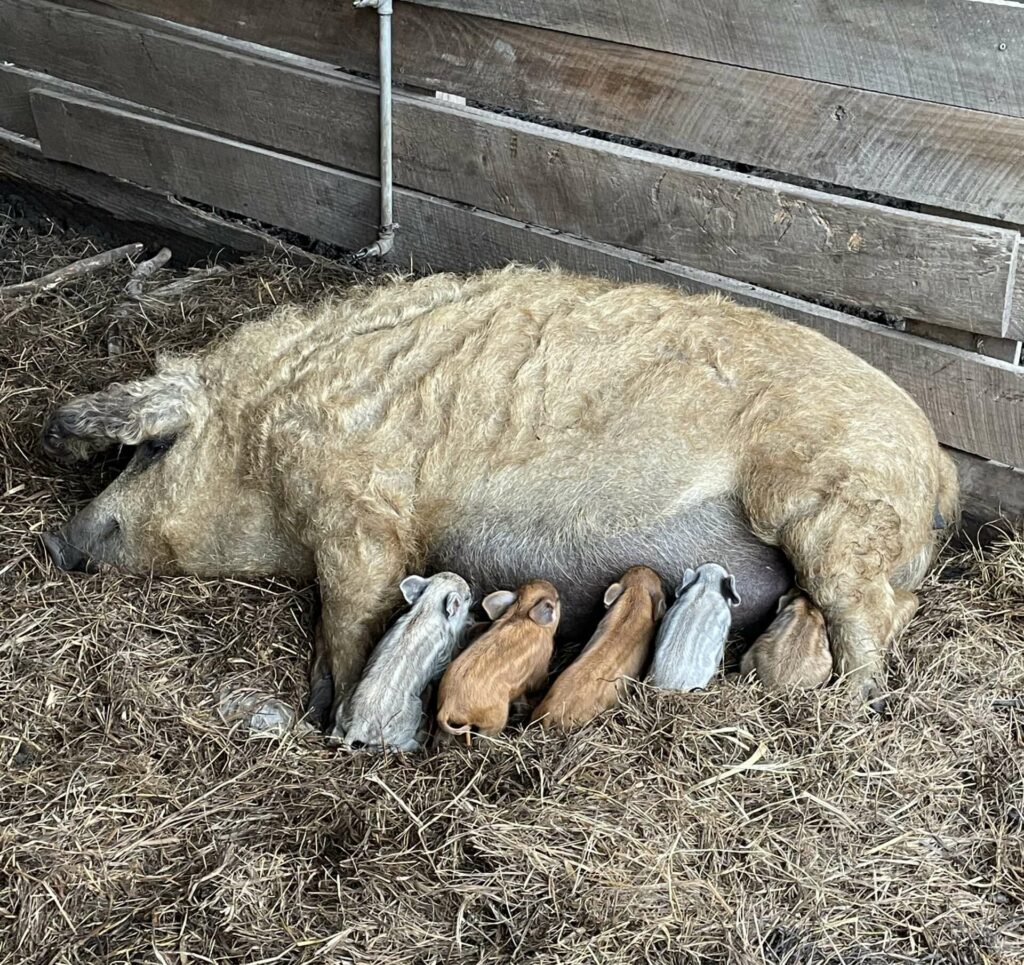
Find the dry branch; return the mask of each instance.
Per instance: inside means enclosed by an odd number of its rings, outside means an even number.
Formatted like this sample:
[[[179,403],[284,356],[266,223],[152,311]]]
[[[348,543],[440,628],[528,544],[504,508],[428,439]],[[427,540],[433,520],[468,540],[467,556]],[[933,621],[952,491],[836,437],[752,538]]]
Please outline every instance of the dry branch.
[[[0,291],[0,298],[8,298],[51,291],[64,286],[85,275],[92,273],[140,253],[145,246],[140,243],[133,243],[99,253],[82,259],[35,279],[2,287]]]
[[[142,288],[144,281],[165,265],[172,256],[172,251],[168,248],[164,247],[152,258],[139,263],[135,268],[125,288],[126,294],[131,298],[139,301],[142,297]]]

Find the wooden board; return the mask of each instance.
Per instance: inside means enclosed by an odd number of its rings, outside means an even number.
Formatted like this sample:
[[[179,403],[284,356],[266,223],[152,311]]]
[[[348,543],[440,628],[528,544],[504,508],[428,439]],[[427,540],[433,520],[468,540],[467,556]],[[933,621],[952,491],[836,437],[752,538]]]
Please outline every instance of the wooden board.
[[[1019,369],[953,348],[939,345],[791,297],[617,248],[537,228],[400,188],[395,203],[402,223],[396,261],[426,268],[464,270],[509,262],[554,262],[576,271],[679,285],[692,291],[725,290],[742,302],[763,307],[824,332],[890,374],[920,402],[946,443],[1006,462],[1024,461],[1024,377]],[[105,109],[89,113],[89,138],[67,123],[66,103],[48,94],[36,95],[39,128],[47,153],[203,201],[216,196],[227,207],[353,248],[371,240],[377,200],[375,184],[364,177],[147,118],[144,124],[122,124],[121,112]],[[233,191],[230,206],[223,201]]]
[[[999,338],[988,336],[980,336],[973,333],[915,320],[907,320],[898,326],[899,330],[970,351],[977,352],[985,356],[1013,364],[1021,364],[1022,342],[1009,338]]]
[[[35,126],[28,94],[32,86],[38,86],[39,75],[31,71],[20,70],[12,66],[0,64],[0,128],[29,137],[35,137]]]
[[[630,0],[413,0],[421,4],[538,26],[731,64],[1000,113],[1024,116],[1024,8],[1020,3],[983,0],[864,0],[842,3],[829,0]]]
[[[962,511],[970,531],[977,531],[978,525],[1006,519],[1019,524],[1024,521],[1024,470],[1005,466],[956,450],[948,450],[956,463],[962,492]]]
[[[1017,232],[892,209],[712,168],[413,95],[401,95],[395,105],[395,178],[400,184],[512,217],[643,251],[772,288],[1002,336],[1008,320],[1008,290]],[[373,117],[375,98],[371,89],[329,75],[145,34],[142,51],[161,68],[130,75],[159,78],[139,83],[155,106],[191,117],[207,127],[219,122],[237,137],[258,137],[271,145],[323,159],[367,175],[376,170],[375,149],[364,120],[353,125],[349,136],[338,138],[331,117]],[[251,79],[261,92],[241,110],[236,102],[212,109],[179,72],[202,62],[213,75],[230,68],[237,83]],[[94,107],[69,107],[69,123]],[[116,94],[127,93],[126,84],[110,84]],[[131,63],[128,44],[122,59]],[[131,151],[132,134],[122,149]],[[461,146],[453,159],[452,144]]]
[[[697,154],[761,167],[996,219],[1024,222],[1024,168],[1016,162],[1024,149],[1024,120],[880,94],[657,52],[639,52],[636,48],[442,11],[408,8],[396,20],[396,76],[400,81],[470,96],[476,100],[678,148]],[[361,70],[376,71],[372,35],[359,19],[327,51],[318,36],[308,47],[287,36],[282,40]],[[46,5],[23,0],[3,0],[29,6],[5,27],[32,35],[56,65],[65,44],[45,44],[50,28],[29,27],[32,9],[37,19]],[[251,34],[249,20],[241,29],[214,19],[208,25]],[[58,69],[39,62],[37,66],[62,75]]]
[[[0,130],[0,191],[5,182],[17,193],[44,194],[48,209],[58,216],[62,207],[68,207],[74,218],[91,217],[83,205],[109,216],[120,226],[123,241],[152,240],[155,245],[170,245],[177,259],[187,262],[206,258],[222,249],[238,252],[267,252],[284,249],[299,262],[307,258],[300,250],[281,242],[262,231],[232,223],[216,215],[134,185],[85,169],[45,158],[38,144],[10,131]]]
[[[720,158],[1002,220],[1024,222],[1024,120],[933,104],[655,52],[638,57],[636,48],[429,10],[427,31],[396,23],[398,68],[406,79],[468,94],[477,99]],[[324,70],[316,77],[303,70],[283,74],[280,60],[273,69],[243,44],[210,46],[196,43],[192,31],[155,30],[38,0],[0,0],[0,33],[10,54],[19,64],[169,112],[236,136],[273,126],[264,143],[283,148],[301,143],[307,156],[335,162],[323,149],[337,139],[338,107]],[[345,114],[349,141],[370,137],[374,115],[355,110]],[[436,19],[453,20],[439,33]]]

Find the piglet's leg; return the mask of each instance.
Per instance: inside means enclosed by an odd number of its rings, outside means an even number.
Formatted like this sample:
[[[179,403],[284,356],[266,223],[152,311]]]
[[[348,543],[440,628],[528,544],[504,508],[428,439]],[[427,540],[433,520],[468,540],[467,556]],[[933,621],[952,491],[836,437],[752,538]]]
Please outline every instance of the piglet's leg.
[[[317,554],[321,601],[321,616],[318,631],[321,641],[313,669],[322,676],[328,666],[333,686],[332,719],[335,723],[334,736],[343,736],[336,719],[338,708],[357,683],[372,647],[383,631],[388,615],[400,601],[398,585],[404,570],[404,561],[400,554],[383,544],[357,540],[348,540],[326,548]]]

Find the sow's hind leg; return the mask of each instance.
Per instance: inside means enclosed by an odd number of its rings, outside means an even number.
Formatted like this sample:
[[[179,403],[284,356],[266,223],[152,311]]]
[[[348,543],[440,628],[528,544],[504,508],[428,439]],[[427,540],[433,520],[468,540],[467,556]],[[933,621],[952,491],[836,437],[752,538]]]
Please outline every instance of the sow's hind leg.
[[[836,670],[859,699],[871,702],[876,710],[884,679],[884,657],[887,647],[908,623],[916,606],[916,596],[898,585],[900,574],[930,555],[935,536],[923,519],[923,512],[907,494],[887,494],[883,480],[850,472],[828,490],[805,478],[790,487],[777,478],[747,502],[754,524],[784,549],[795,569],[797,582],[825,615]]]

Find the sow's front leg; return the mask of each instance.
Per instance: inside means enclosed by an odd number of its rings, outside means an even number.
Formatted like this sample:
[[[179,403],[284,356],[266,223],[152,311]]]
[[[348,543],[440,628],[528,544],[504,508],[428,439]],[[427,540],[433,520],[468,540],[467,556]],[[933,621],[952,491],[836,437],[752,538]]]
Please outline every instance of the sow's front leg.
[[[330,730],[343,700],[358,682],[365,663],[374,644],[382,632],[388,616],[400,601],[399,583],[405,571],[405,561],[397,548],[351,540],[330,545],[316,554],[321,605],[316,634],[307,719]]]

